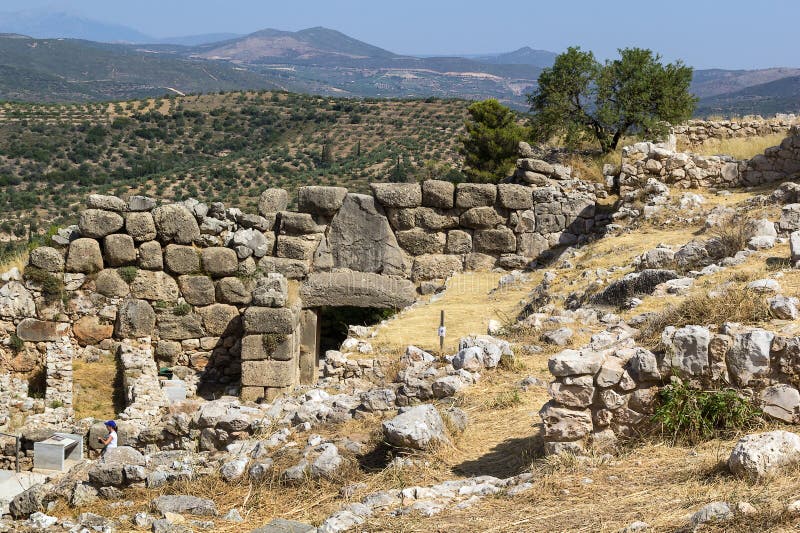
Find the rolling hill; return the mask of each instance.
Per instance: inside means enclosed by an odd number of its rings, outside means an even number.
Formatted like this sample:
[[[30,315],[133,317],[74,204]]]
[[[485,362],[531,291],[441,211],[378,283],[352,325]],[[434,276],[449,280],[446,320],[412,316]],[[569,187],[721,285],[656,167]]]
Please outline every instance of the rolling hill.
[[[755,114],[770,115],[778,113],[800,113],[800,76],[792,76],[756,85],[735,91],[714,96],[700,100],[696,113],[701,116],[718,115],[742,115]]]

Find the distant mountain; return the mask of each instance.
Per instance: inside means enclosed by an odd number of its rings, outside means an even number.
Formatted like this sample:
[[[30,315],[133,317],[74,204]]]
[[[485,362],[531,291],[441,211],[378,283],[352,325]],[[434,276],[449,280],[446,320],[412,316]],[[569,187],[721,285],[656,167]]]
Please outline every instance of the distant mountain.
[[[800,113],[800,75],[780,79],[731,92],[702,99],[698,102],[697,114],[701,116],[717,115],[740,116],[751,114],[772,115],[778,113]]]
[[[212,33],[206,34],[173,37],[158,39],[150,41],[143,41],[149,43],[164,44],[168,44],[186,46],[196,46],[232,40],[242,37],[242,34],[228,33]]]
[[[69,39],[38,39],[10,35],[0,37],[0,100],[69,101],[106,100],[185,93],[256,88],[287,88],[263,74],[256,74],[229,64],[209,61],[196,61],[180,57],[142,52],[131,46]]]
[[[123,42],[132,43],[151,42],[153,38],[127,26],[122,25],[105,23],[64,12],[51,12],[47,10],[30,10],[16,13],[0,13],[0,33],[16,33],[38,38],[73,38],[100,42],[117,43]]]
[[[488,63],[499,64],[529,65],[541,68],[546,68],[552,66],[558,54],[547,50],[537,50],[526,46],[512,52],[481,56],[475,56],[474,58]]]
[[[705,98],[738,91],[745,88],[763,84],[789,77],[800,75],[800,69],[786,68],[772,68],[768,69],[748,70],[727,70],[717,69],[695,70],[691,87],[692,93],[701,98]]]

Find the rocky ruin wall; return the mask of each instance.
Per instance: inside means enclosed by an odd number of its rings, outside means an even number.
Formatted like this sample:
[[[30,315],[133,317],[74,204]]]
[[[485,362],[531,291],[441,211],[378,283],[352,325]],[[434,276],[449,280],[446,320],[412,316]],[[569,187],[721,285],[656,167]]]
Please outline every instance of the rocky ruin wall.
[[[732,120],[691,120],[687,123],[673,128],[673,132],[679,145],[687,147],[698,147],[710,140],[719,140],[735,138],[743,138],[786,133],[791,127],[800,124],[800,117],[793,114],[779,114],[773,117],[765,118],[758,116],[748,117]]]

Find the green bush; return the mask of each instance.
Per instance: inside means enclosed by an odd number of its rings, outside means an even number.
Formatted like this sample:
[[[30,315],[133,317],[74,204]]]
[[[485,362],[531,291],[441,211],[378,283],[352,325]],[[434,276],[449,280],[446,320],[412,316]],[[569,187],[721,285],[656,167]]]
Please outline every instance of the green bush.
[[[127,266],[118,269],[118,273],[123,280],[124,281],[129,284],[136,278],[138,271],[137,267],[131,266]]]
[[[187,316],[191,311],[193,307],[189,304],[184,302],[177,305],[173,308],[173,314],[176,316]]]
[[[673,443],[680,442],[693,444],[721,436],[729,436],[737,432],[753,427],[761,420],[761,413],[750,400],[742,397],[733,389],[712,390],[703,390],[691,387],[687,383],[678,381],[663,388],[660,392],[660,403],[655,412],[653,419],[661,428],[662,434],[669,437]]]
[[[24,341],[15,333],[11,333],[9,340],[9,346],[15,354],[23,350],[24,346]]]
[[[24,277],[33,282],[40,284],[44,295],[50,297],[62,295],[63,287],[63,280],[56,276],[44,270],[34,266],[29,265],[24,268]]]
[[[262,344],[265,351],[270,356],[277,348],[281,344],[286,340],[286,334],[272,334],[266,334],[262,335]]]

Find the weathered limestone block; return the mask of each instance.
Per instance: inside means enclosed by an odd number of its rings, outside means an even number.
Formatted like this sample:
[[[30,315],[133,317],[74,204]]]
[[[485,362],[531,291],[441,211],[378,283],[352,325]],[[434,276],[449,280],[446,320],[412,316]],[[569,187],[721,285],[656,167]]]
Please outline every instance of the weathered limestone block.
[[[502,216],[492,207],[476,207],[468,210],[463,213],[459,220],[460,225],[467,228],[476,229],[480,229],[493,228],[498,225],[506,223],[506,218]]]
[[[269,359],[281,361],[289,361],[294,359],[297,355],[296,351],[297,345],[295,336],[292,334],[267,334],[265,335],[251,335],[245,336],[242,340],[242,347],[241,356],[242,360],[265,360]]]
[[[113,324],[109,324],[103,323],[99,317],[95,316],[83,316],[73,324],[73,333],[81,346],[94,345],[98,344],[104,340],[112,337],[114,328]]]
[[[450,443],[445,427],[444,421],[435,406],[428,404],[423,404],[408,409],[392,419],[383,422],[382,427],[385,440],[394,446],[401,448],[420,450],[426,450],[432,446]]]
[[[131,297],[139,299],[172,302],[178,299],[179,293],[178,286],[175,280],[166,273],[159,271],[138,270],[136,276],[130,284]]]
[[[360,272],[335,272],[333,273],[312,273],[302,285],[300,293],[303,306],[308,308],[330,306],[350,306],[400,309],[412,304],[417,299],[414,284],[409,280],[399,277]]]
[[[464,269],[468,271],[488,271],[494,268],[497,262],[497,258],[487,254],[474,252],[466,255],[464,261]]]
[[[473,245],[475,250],[480,253],[493,254],[511,253],[515,252],[517,247],[516,238],[512,230],[504,226],[498,228],[477,230],[474,235],[473,240]]]
[[[463,265],[460,256],[435,254],[416,256],[413,264],[411,276],[412,280],[416,282],[437,279],[445,279],[463,270]]]
[[[153,240],[157,237],[157,233],[154,220],[152,214],[148,212],[134,212],[125,214],[125,231],[137,242],[141,242]]]
[[[235,335],[242,330],[241,317],[239,311],[235,306],[223,304],[213,304],[208,306],[196,308],[195,312],[200,315],[204,329],[208,335],[217,336],[228,336]]]
[[[548,362],[548,366],[550,373],[557,377],[561,377],[587,375],[592,375],[598,372],[605,360],[605,356],[599,352],[584,350],[580,351],[576,350],[568,349],[551,356]]]
[[[728,467],[734,475],[752,480],[768,477],[777,473],[800,462],[800,436],[786,431],[773,431],[765,433],[746,435],[739,440],[732,451],[728,461]]]
[[[22,317],[32,317],[36,316],[36,308],[34,299],[31,293],[25,287],[22,283],[15,281],[10,281],[0,287],[0,316],[11,319]]]
[[[124,297],[131,293],[128,285],[115,269],[105,269],[98,273],[95,283],[96,291],[101,294],[108,297]]]
[[[156,319],[156,324],[158,335],[161,339],[168,340],[177,340],[194,339],[206,336],[202,325],[202,319],[200,315],[192,312],[179,316],[174,314],[172,310],[165,310],[157,312]]]
[[[394,208],[385,208],[385,213],[391,227],[396,230],[399,231],[414,229],[417,225],[416,218],[416,213],[418,208],[402,208],[398,209]]]
[[[257,279],[255,287],[252,293],[252,301],[253,305],[267,307],[281,307],[285,306],[288,296],[288,285],[286,277],[278,273],[272,273]]]
[[[200,271],[200,258],[197,250],[192,246],[185,246],[173,244],[169,244],[165,247],[164,254],[164,261],[167,269],[171,272],[178,275],[193,273]]]
[[[342,187],[322,186],[305,186],[298,189],[298,203],[300,212],[330,216],[336,213],[342,205],[344,199],[347,194],[347,189]]]
[[[125,266],[136,262],[137,258],[137,252],[135,247],[133,238],[129,235],[125,234],[111,234],[103,238],[104,258],[106,264],[113,267]]]
[[[458,183],[456,190],[456,207],[466,209],[470,209],[474,207],[493,206],[495,202],[497,193],[497,187],[493,184],[465,183]]]
[[[470,233],[462,230],[452,230],[447,233],[445,252],[449,254],[467,254],[472,252],[472,237]]]
[[[259,214],[266,217],[270,214],[286,211],[288,204],[288,192],[283,189],[275,188],[264,190],[260,197],[258,206]]]
[[[246,309],[243,315],[243,324],[245,332],[249,334],[269,333],[288,334],[292,333],[296,327],[299,319],[299,309],[291,308],[272,308],[251,306]]]
[[[637,348],[635,353],[630,359],[628,363],[628,367],[631,377],[637,382],[660,381],[662,378],[656,356],[651,352],[643,348]]]
[[[762,412],[773,418],[789,423],[797,423],[800,419],[800,392],[795,388],[786,384],[777,384],[766,388],[760,393],[759,398]]]
[[[309,261],[313,258],[323,236],[322,234],[312,234],[308,235],[296,236],[282,235],[278,236],[276,254],[280,258],[285,258],[298,260]]]
[[[156,200],[145,196],[135,195],[128,198],[128,210],[132,212],[137,212],[150,211],[155,208],[157,204]]]
[[[65,267],[65,261],[61,252],[51,247],[43,246],[34,249],[30,252],[29,261],[30,264],[36,267],[49,272],[62,272]]]
[[[560,407],[553,401],[550,401],[545,404],[540,411],[539,414],[543,422],[544,438],[549,440],[562,441],[572,441],[581,439],[589,434],[592,429],[592,419],[590,411],[586,410],[576,410]]]
[[[182,295],[186,302],[192,305],[199,306],[205,306],[215,303],[215,287],[213,282],[210,277],[203,275],[183,275],[178,278],[178,284]]]
[[[797,203],[793,204],[787,204],[782,207],[781,216],[777,224],[778,229],[782,232],[789,233],[800,230],[800,204]]]
[[[85,238],[80,238],[71,242],[67,253],[66,264],[66,270],[70,272],[85,273],[89,274],[97,272],[103,269],[103,259],[99,243],[95,239]]]
[[[421,207],[414,210],[414,223],[418,226],[424,229],[436,231],[457,228],[459,224],[459,218],[456,212],[426,207]]]
[[[127,211],[127,203],[123,200],[115,196],[110,195],[90,194],[87,199],[86,204],[88,208],[119,212]]]
[[[317,225],[310,213],[285,211],[280,213],[280,226],[279,233],[283,235],[303,235],[315,233],[319,233],[324,231],[324,227]]]
[[[307,261],[284,258],[269,257],[265,257],[258,262],[259,269],[266,273],[278,273],[284,276],[288,279],[303,279],[308,275],[309,269],[309,264]]]
[[[662,334],[662,341],[665,346],[669,347],[668,352],[670,356],[669,365],[682,377],[699,377],[709,373],[709,346],[711,335],[707,328],[693,325],[689,325],[678,329],[670,326],[665,329]]]
[[[34,318],[25,318],[17,325],[16,332],[17,336],[24,341],[29,342],[50,342],[59,340],[69,331],[69,324],[62,322],[55,322],[39,320]]]
[[[118,231],[123,227],[124,223],[122,216],[114,212],[97,209],[87,209],[81,213],[78,225],[82,236],[91,238],[98,239]]]
[[[118,311],[114,331],[115,338],[134,338],[147,337],[152,335],[154,331],[156,318],[154,310],[146,300],[127,299],[123,303]]]
[[[422,206],[445,209],[450,209],[454,207],[454,198],[455,186],[452,182],[437,180],[427,180],[422,183]]]
[[[176,204],[170,204],[156,207],[152,212],[157,232],[158,239],[164,242],[173,242],[179,244],[190,244],[200,237],[200,231],[196,218],[189,209],[182,205]]]
[[[161,244],[156,241],[148,241],[141,244],[138,249],[139,263],[139,267],[146,270],[163,270],[163,257]]]
[[[540,234],[538,233],[529,233],[522,233],[517,236],[517,253],[522,256],[529,258],[534,258],[539,256],[550,248],[548,239]]]
[[[388,275],[403,274],[405,267],[403,255],[388,221],[381,210],[376,207],[374,200],[371,196],[352,194],[348,194],[345,199],[341,208],[333,218],[329,227],[328,240],[328,248],[331,254],[333,267]]]
[[[446,238],[445,233],[434,233],[428,232],[420,228],[416,228],[406,231],[400,231],[396,233],[397,240],[402,248],[412,255],[435,254],[441,254],[444,249]]]
[[[288,361],[266,360],[252,361],[246,360],[242,362],[242,375],[241,380],[243,386],[282,387],[288,387],[299,383],[297,362],[293,360]]]
[[[511,184],[500,184],[497,186],[498,196],[498,202],[501,207],[513,210],[530,209],[533,205],[532,189],[530,186]]]
[[[747,332],[733,335],[733,343],[727,355],[727,365],[732,379],[741,386],[748,386],[753,379],[765,376],[770,372],[770,354],[771,344],[774,337],[773,333],[758,328]]]
[[[216,298],[218,302],[237,305],[246,305],[250,303],[252,299],[252,293],[244,284],[241,279],[234,277],[226,277],[216,281]]]
[[[399,208],[418,207],[422,205],[422,191],[419,183],[371,183],[370,186],[376,200],[384,207]]]
[[[586,408],[590,406],[594,400],[595,388],[593,382],[592,376],[582,376],[574,378],[566,378],[562,381],[553,381],[549,386],[548,391],[553,399],[560,404],[567,407],[578,408]]]
[[[201,254],[203,271],[213,277],[219,277],[230,276],[236,273],[239,265],[238,259],[235,252],[232,249],[223,247],[210,247],[202,250]]]

